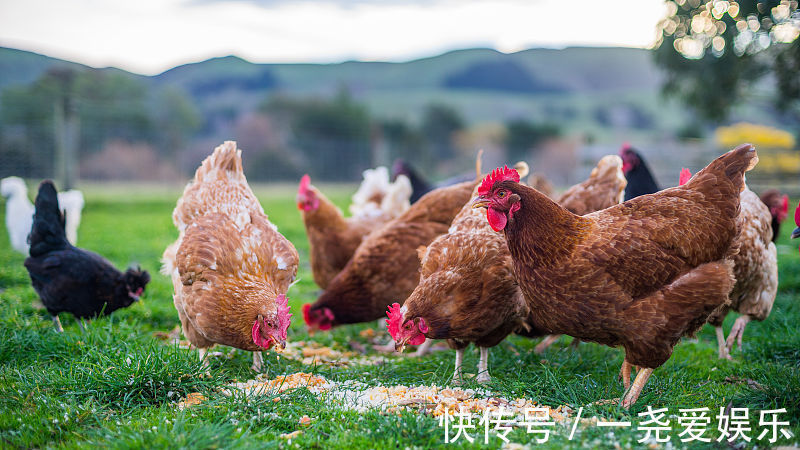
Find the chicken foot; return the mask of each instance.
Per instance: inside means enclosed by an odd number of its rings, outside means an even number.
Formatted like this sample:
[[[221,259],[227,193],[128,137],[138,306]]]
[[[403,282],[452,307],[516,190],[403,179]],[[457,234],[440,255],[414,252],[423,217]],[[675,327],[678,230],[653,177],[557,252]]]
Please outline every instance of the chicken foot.
[[[732,350],[734,342],[738,342],[738,350],[742,352],[742,342],[743,332],[747,323],[753,319],[750,316],[745,314],[737,318],[729,334],[725,344],[728,353]]]
[[[478,365],[478,373],[476,379],[477,382],[482,384],[489,383],[491,380],[488,370],[488,364],[489,348],[485,347],[479,347],[480,353],[480,357]]]
[[[621,406],[627,409],[637,401],[643,389],[654,369],[650,368],[641,368],[638,372],[634,381],[630,388],[626,392],[620,402]],[[630,368],[630,363],[628,363],[628,367]]]
[[[64,331],[59,318],[56,314],[55,316],[51,316],[56,330],[56,332],[61,333]]]
[[[715,330],[718,343],[718,349],[719,359],[732,359],[730,355],[726,344],[726,340],[724,334],[724,332],[721,325],[719,326],[715,326]],[[732,332],[730,336],[733,336]]]
[[[557,334],[552,335],[547,335],[534,349],[535,354],[541,354],[554,343],[556,342],[561,335]],[[574,338],[574,336],[570,346],[573,350],[577,349],[580,343],[581,342],[579,338]]]
[[[636,369],[637,374],[641,367],[635,366],[630,363],[626,360],[624,360],[619,373],[618,378],[622,380],[624,388],[627,391],[630,387],[631,381],[631,377],[632,369]]]
[[[556,342],[561,335],[559,334],[552,334],[546,336],[534,349],[535,354],[541,354],[554,343]]]
[[[260,373],[262,371],[263,367],[263,357],[262,352],[258,351],[254,352],[253,353],[253,365],[251,366],[252,370],[253,370]]]
[[[429,353],[432,346],[434,342],[432,339],[426,339],[426,341],[421,344],[414,353],[413,353],[409,356],[416,357],[420,357],[425,355]]]

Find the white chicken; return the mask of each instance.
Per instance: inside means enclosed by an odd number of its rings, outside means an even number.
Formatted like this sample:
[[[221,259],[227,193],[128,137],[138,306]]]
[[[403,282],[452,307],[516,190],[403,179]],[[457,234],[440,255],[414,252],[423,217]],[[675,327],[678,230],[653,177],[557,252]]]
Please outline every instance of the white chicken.
[[[28,197],[26,184],[20,177],[8,177],[0,180],[0,194],[6,198],[6,224],[12,248],[27,256],[29,252],[29,245],[27,239],[32,227],[34,207]],[[81,191],[75,189],[58,193],[58,200],[60,208],[65,217],[66,222],[65,227],[67,238],[73,246],[77,244],[77,231],[80,224],[82,211],[84,204],[84,198]]]
[[[363,181],[351,198],[352,202],[349,209],[352,216],[358,218],[367,218],[381,216],[390,219],[398,217],[410,207],[410,200],[412,188],[409,178],[400,174],[394,182],[390,182],[388,168],[380,166],[373,169],[368,169],[363,172]]]

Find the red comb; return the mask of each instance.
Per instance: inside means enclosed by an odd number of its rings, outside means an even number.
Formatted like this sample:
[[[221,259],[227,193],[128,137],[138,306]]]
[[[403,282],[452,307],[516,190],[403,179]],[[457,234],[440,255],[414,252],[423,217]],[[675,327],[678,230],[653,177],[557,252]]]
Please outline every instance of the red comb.
[[[503,168],[497,168],[484,178],[478,190],[479,195],[486,195],[496,182],[510,180],[518,183],[520,179],[519,173],[515,169],[511,169],[504,165]]]
[[[624,142],[621,147],[620,149],[620,153],[621,153],[632,148],[629,142]]]
[[[304,304],[302,309],[303,313],[303,317],[306,324],[307,325],[311,325],[310,320],[310,312],[311,304],[309,303],[305,303],[307,304]]]
[[[306,174],[301,178],[298,190],[298,194],[305,194],[307,191],[310,184],[310,178],[308,174]]]
[[[692,173],[686,168],[682,168],[682,169],[679,176],[679,186],[685,185],[691,178],[692,177]]]
[[[798,204],[798,206],[795,211],[795,222],[798,227],[800,227],[800,204]]]
[[[394,303],[388,307],[387,315],[389,320],[386,320],[387,326],[388,331],[395,340],[401,327],[402,314],[400,311],[401,307],[400,307],[399,303]]]

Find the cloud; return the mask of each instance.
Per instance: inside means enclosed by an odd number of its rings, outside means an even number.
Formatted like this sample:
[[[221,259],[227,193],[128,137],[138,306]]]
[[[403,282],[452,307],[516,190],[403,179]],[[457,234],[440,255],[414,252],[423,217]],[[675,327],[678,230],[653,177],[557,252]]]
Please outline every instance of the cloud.
[[[274,7],[295,4],[319,4],[334,5],[343,8],[350,8],[362,6],[386,6],[409,5],[429,5],[445,3],[449,2],[453,3],[458,0],[189,0],[188,5],[195,5],[221,4],[230,3],[249,3],[264,8],[269,9]]]

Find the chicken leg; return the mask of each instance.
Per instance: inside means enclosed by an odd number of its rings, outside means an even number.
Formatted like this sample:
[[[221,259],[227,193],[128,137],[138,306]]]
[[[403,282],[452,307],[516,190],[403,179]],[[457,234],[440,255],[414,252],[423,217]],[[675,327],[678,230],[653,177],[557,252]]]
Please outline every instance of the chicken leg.
[[[728,353],[732,350],[735,340],[738,344],[738,350],[741,351],[742,349],[742,341],[743,333],[744,329],[748,322],[752,320],[752,319],[749,315],[745,314],[737,318],[729,334],[725,344]]]
[[[483,384],[489,383],[491,380],[488,370],[488,364],[489,348],[485,347],[479,347],[480,353],[480,357],[478,365],[478,373],[476,379],[477,382]]]
[[[252,370],[253,370],[260,373],[262,371],[263,367],[263,357],[262,352],[258,351],[254,352],[253,353],[253,365],[251,366]]]
[[[640,368],[634,381],[629,390],[628,389],[620,402],[622,407],[627,409],[637,401],[644,386],[647,382],[654,369],[650,368]]]
[[[624,360],[619,373],[618,377],[622,380],[625,392],[630,388],[631,378],[630,380],[631,372],[631,365],[627,360]]]
[[[432,346],[434,342],[432,339],[426,339],[426,341],[421,344],[415,352],[410,355],[410,356],[415,357],[420,357],[425,355],[429,353]]]
[[[59,318],[56,314],[55,316],[51,316],[56,330],[56,332],[61,333],[64,331]]]
[[[462,374],[462,365],[464,349],[461,348],[456,350],[455,367],[452,382],[453,386],[459,386],[463,383]]]
[[[719,326],[715,326],[715,330],[718,343],[718,347],[719,359],[725,359],[723,358],[731,359],[726,342],[726,340],[724,336],[724,332],[721,325]],[[733,334],[730,335],[733,336]]]
[[[555,342],[556,342],[561,335],[559,334],[552,334],[546,336],[534,349],[535,354],[541,354]]]

